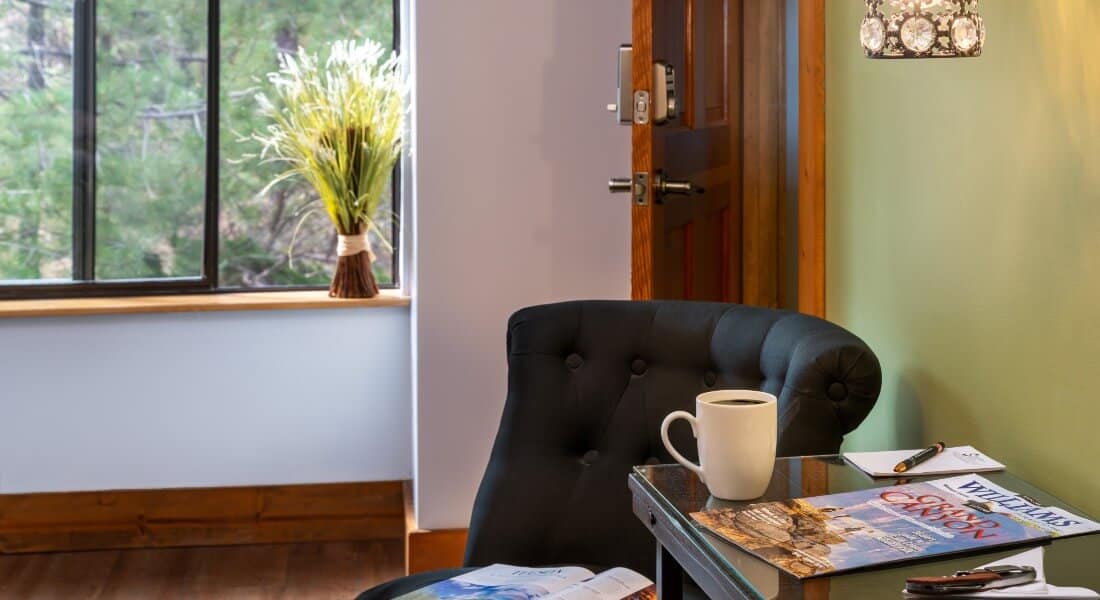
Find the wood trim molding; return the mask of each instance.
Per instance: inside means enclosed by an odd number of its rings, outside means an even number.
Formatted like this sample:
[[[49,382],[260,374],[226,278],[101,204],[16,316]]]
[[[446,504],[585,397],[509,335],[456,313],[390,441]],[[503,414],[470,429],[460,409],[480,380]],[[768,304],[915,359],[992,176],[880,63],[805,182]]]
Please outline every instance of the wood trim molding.
[[[655,221],[656,205],[639,206],[631,202],[632,233],[631,252],[631,299],[636,300],[649,300],[659,295],[654,285],[655,269],[659,262],[657,255],[660,250],[654,242],[654,235],[658,230]],[[652,90],[653,64],[652,32],[654,19],[652,0],[634,0],[632,4],[632,37],[633,55],[632,64],[633,90]],[[653,173],[651,148],[653,143],[653,122],[642,124],[632,124],[632,164],[631,173]]]
[[[775,308],[781,305],[783,227],[785,188],[786,107],[784,45],[774,41],[784,39],[785,3],[777,0],[750,0],[741,3],[742,59],[741,107],[742,221],[741,226],[742,304]]]
[[[454,568],[462,566],[468,534],[468,529],[447,529],[443,530],[418,530],[410,531],[408,537],[408,555],[407,574],[413,574],[440,569]]]
[[[405,525],[403,552],[403,558],[404,574],[409,575],[410,569],[409,535],[416,530],[415,501],[415,496],[412,480],[404,481],[403,490]]]
[[[403,481],[383,482],[241,487],[19,494],[0,495],[0,553],[15,553],[82,550],[329,541],[401,540],[406,530]]]
[[[825,8],[825,0],[799,0],[799,194],[798,229],[798,307],[800,312],[822,317],[826,314],[825,298],[826,172],[826,155]]]
[[[293,290],[287,291],[252,292],[130,297],[12,300],[0,301],[0,318],[70,316],[114,314],[264,310],[360,308],[409,306],[412,300],[397,290],[382,290],[378,296],[368,299],[348,299],[330,298],[325,290]]]

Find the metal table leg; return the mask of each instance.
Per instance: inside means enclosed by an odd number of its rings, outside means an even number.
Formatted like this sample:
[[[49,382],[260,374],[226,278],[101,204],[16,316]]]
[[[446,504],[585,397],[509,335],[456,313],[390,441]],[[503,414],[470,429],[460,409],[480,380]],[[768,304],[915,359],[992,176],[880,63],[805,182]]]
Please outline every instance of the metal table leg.
[[[658,542],[656,557],[656,586],[658,600],[683,600],[683,591],[684,573],[682,567],[675,558],[663,545]]]

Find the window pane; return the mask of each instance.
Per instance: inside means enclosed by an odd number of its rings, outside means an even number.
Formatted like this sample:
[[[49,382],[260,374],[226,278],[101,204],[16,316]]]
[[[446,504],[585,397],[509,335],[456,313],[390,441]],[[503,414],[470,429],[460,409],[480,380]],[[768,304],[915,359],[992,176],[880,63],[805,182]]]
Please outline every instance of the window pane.
[[[71,279],[72,153],[72,2],[55,1],[47,5],[7,0],[0,0],[0,160],[0,281]]]
[[[155,3],[115,0],[97,3],[97,148],[96,279],[197,277],[202,275],[205,169],[207,2],[194,0],[159,1]]]
[[[225,287],[311,284],[328,285],[336,262],[336,233],[309,185],[297,180],[282,183],[263,194],[259,194],[281,169],[278,165],[261,165],[245,156],[259,151],[255,143],[241,142],[241,138],[266,126],[266,121],[258,114],[253,96],[268,85],[265,74],[278,68],[278,52],[295,52],[299,46],[319,52],[326,42],[346,38],[371,38],[391,47],[393,43],[393,0],[223,0],[221,31],[222,60],[221,75],[221,213],[220,284]],[[382,286],[393,282],[393,256],[387,245],[373,235],[371,241],[376,256],[375,275]],[[390,240],[391,220],[387,218],[393,203],[387,200],[380,224]]]

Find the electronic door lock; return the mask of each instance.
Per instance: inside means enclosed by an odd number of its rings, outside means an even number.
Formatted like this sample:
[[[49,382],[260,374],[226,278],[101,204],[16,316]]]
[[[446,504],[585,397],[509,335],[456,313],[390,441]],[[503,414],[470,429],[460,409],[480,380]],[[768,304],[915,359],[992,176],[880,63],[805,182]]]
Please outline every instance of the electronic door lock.
[[[630,44],[624,44],[617,49],[617,103],[607,105],[608,111],[616,113],[618,122],[623,125],[632,125],[634,121],[634,115],[632,71],[633,52]]]
[[[652,122],[656,125],[662,125],[678,117],[678,105],[676,93],[676,79],[674,66],[662,61],[655,61],[653,68],[653,92],[633,89],[633,50],[631,45],[625,43],[617,49],[617,89],[616,102],[607,105],[607,110],[616,114],[618,122],[623,125],[644,125]]]

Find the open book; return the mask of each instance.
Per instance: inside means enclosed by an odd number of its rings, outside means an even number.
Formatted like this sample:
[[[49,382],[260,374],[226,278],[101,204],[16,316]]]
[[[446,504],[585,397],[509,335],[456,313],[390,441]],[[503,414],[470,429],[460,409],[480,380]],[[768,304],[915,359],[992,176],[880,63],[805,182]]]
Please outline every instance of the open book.
[[[592,571],[579,567],[532,568],[495,564],[427,587],[401,596],[397,600],[461,600],[480,599],[526,600],[534,598],[549,600],[656,600],[656,591],[653,582],[628,568],[614,568],[596,575]]]

